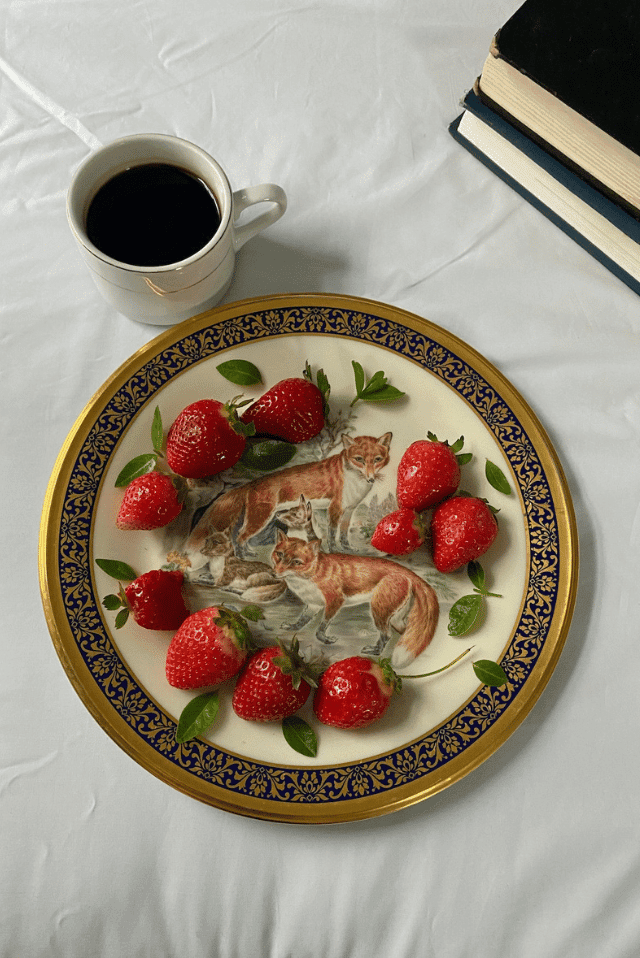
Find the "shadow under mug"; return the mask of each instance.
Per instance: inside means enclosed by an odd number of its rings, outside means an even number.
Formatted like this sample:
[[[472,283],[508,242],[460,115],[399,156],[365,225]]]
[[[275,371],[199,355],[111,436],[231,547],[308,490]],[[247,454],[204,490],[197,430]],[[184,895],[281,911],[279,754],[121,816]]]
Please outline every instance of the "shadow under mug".
[[[67,197],[67,218],[80,252],[100,293],[117,311],[134,320],[155,325],[172,325],[213,307],[227,292],[233,276],[236,253],[246,242],[280,218],[286,210],[287,198],[282,188],[274,184],[261,184],[232,192],[227,176],[218,163],[198,146],[176,137],[158,134],[138,134],[119,139],[92,153],[79,167],[72,178]],[[210,241],[193,255],[179,262],[158,266],[136,266],[121,262],[104,253],[91,242],[86,232],[86,220],[89,207],[98,190],[116,175],[133,166],[162,163],[181,167],[202,180],[214,195],[220,214],[220,224]],[[271,207],[240,226],[238,220],[247,207],[269,202]]]

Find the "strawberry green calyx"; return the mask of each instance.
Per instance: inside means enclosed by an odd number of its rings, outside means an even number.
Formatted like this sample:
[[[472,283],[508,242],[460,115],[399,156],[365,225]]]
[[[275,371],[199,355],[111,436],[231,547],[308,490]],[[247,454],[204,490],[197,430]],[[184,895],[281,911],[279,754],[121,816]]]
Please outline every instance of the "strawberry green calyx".
[[[284,675],[288,675],[291,679],[293,688],[297,690],[304,679],[312,688],[316,688],[320,670],[304,659],[300,653],[298,640],[295,636],[288,647],[281,639],[276,642],[282,653],[272,659],[273,663],[278,666]]]
[[[225,403],[222,408],[221,414],[228,422],[231,429],[238,434],[246,438],[255,435],[255,425],[251,422],[244,423],[238,415],[237,410],[249,404],[252,400],[244,400],[241,394]]]
[[[218,613],[213,622],[221,628],[226,627],[233,633],[233,640],[236,647],[242,651],[251,652],[257,648],[253,635],[244,616],[232,609],[222,606],[218,606]]]
[[[426,537],[428,530],[428,522],[421,513],[416,513],[415,517],[413,520],[412,525],[419,537],[424,540]]]
[[[427,437],[429,441],[443,445],[451,449],[459,465],[467,464],[473,457],[472,453],[466,453],[462,454],[461,451],[464,445],[464,437],[462,436],[452,444],[450,445],[447,440],[443,441],[439,440],[435,434],[428,430]]]
[[[402,692],[402,677],[395,672],[391,665],[391,660],[388,658],[382,658],[376,661],[382,671],[386,684],[392,689],[391,694],[398,694]]]

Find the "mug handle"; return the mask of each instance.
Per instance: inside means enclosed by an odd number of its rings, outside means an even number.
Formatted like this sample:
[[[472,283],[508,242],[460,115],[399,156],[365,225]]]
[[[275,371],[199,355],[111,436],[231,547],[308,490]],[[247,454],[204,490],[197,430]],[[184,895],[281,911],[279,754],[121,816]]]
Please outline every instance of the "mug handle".
[[[249,240],[282,217],[287,207],[287,198],[283,189],[275,184],[260,184],[233,192],[234,224],[234,250],[238,250]],[[243,211],[253,204],[268,202],[274,204],[271,208],[255,217],[248,223],[239,227],[235,225]]]

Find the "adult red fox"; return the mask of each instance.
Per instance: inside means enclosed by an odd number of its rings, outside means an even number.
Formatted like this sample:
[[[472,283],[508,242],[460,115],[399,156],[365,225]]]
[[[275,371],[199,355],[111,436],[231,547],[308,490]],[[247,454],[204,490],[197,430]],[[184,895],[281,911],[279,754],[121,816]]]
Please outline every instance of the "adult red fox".
[[[292,466],[228,490],[213,502],[196,525],[186,545],[187,552],[198,551],[211,531],[234,530],[239,526],[235,540],[237,553],[242,556],[244,543],[265,529],[281,504],[297,504],[302,496],[314,503],[322,502],[328,505],[328,543],[330,551],[335,547],[338,530],[343,548],[348,548],[347,534],[353,511],[370,490],[380,472],[389,461],[389,451],[392,434],[388,432],[378,438],[367,436],[342,436],[343,450],[322,460]]]
[[[375,650],[380,653],[392,636],[392,628],[401,636],[392,653],[392,665],[403,668],[424,650],[433,638],[439,615],[438,598],[431,586],[410,570],[391,560],[373,557],[324,553],[317,539],[308,543],[280,532],[271,559],[276,575],[283,577],[289,587],[306,604],[300,619],[288,628],[295,630],[302,628],[322,608],[325,613],[315,636],[322,642],[328,643],[326,632],[329,623],[343,605],[368,602],[373,620],[380,633],[380,640]]]

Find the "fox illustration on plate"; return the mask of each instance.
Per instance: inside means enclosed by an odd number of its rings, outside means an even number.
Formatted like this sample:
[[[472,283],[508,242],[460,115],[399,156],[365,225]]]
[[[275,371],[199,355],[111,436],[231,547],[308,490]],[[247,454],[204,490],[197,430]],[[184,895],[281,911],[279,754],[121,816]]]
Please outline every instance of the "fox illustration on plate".
[[[320,609],[323,615],[315,635],[322,643],[330,643],[327,633],[327,625],[345,603],[356,604],[368,603],[373,620],[379,632],[379,639],[375,646],[366,651],[380,655],[392,638],[392,626],[401,636],[393,651],[392,660],[397,667],[404,667],[425,649],[433,636],[437,624],[439,607],[434,590],[420,577],[396,562],[383,558],[326,553],[321,550],[318,541],[306,542],[279,532],[272,558],[276,574],[285,578],[290,588],[304,603],[303,615],[291,628],[297,630],[306,625]]]
[[[361,541],[354,547],[354,513],[371,501],[373,492],[389,463],[392,435],[389,430],[377,436],[342,434],[332,445],[338,450],[238,483],[230,483],[195,517],[195,524],[181,547],[170,552],[167,559],[181,568],[192,587],[202,590],[221,589],[263,606],[266,628],[297,634],[301,647],[314,641],[328,659],[337,634],[354,650],[374,655],[391,654],[394,666],[404,667],[425,649],[433,637],[438,621],[438,599],[432,586],[422,577],[397,561],[373,554],[367,537],[368,555]]]

